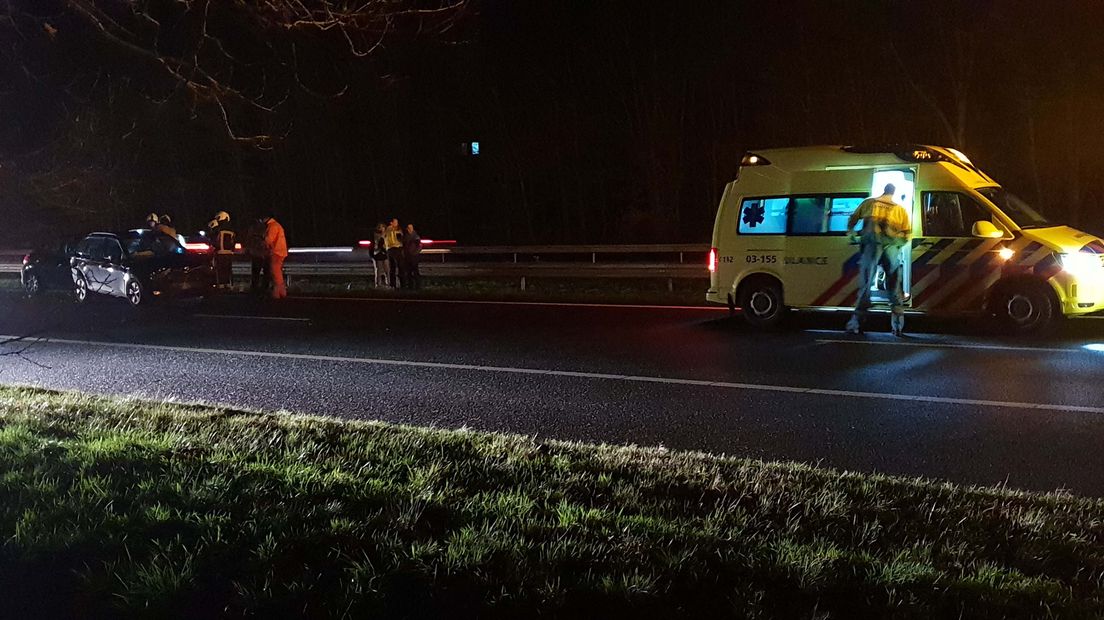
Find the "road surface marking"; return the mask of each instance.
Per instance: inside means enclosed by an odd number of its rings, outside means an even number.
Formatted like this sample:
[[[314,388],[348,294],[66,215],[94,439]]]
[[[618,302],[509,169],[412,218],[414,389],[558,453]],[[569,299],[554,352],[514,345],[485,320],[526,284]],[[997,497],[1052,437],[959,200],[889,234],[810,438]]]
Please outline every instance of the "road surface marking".
[[[249,320],[287,321],[296,322],[310,322],[311,318],[287,317],[265,316],[238,315],[206,314],[198,313],[191,316],[202,318],[228,319]]]
[[[830,339],[817,339],[815,343],[822,344],[882,345],[888,346],[960,349],[1038,352],[1077,353],[1086,353],[1086,349],[1078,348],[1059,348],[1031,347],[1004,345],[966,344],[927,342],[862,340]]]
[[[726,306],[693,306],[629,304],[610,304],[588,303],[520,301],[470,300],[430,299],[406,298],[385,298],[310,296],[290,296],[289,300],[336,301],[371,302],[416,303],[457,304],[531,306],[562,307],[603,308],[651,309],[664,310],[687,310],[728,311]]]
[[[85,340],[44,338],[35,345],[61,344],[218,355],[349,363],[370,365],[472,371],[509,374],[563,377],[727,389],[882,400],[904,401],[940,404],[1104,414],[1104,407],[929,396],[799,387],[778,385],[699,380],[651,376],[479,365],[355,357],[174,346]],[[0,335],[0,341],[14,337]]]

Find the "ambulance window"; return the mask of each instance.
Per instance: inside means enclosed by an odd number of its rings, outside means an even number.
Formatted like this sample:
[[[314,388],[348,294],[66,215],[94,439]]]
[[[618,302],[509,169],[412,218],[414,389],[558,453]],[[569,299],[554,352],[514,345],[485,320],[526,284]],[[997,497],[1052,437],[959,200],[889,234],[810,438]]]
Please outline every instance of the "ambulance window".
[[[749,198],[742,201],[738,230],[740,234],[785,234],[787,219],[787,206],[790,198],[784,197],[779,198]]]
[[[992,221],[992,214],[969,196],[955,192],[924,192],[922,197],[923,205],[923,234],[927,237],[971,237],[973,223],[980,220]]]
[[[793,201],[792,216],[789,232],[795,235],[820,234],[826,232],[828,221],[828,198],[824,196],[812,196],[810,197],[795,197]]]
[[[835,196],[831,198],[828,222],[828,232],[835,233],[847,233],[847,224],[850,217],[864,199],[863,196]]]

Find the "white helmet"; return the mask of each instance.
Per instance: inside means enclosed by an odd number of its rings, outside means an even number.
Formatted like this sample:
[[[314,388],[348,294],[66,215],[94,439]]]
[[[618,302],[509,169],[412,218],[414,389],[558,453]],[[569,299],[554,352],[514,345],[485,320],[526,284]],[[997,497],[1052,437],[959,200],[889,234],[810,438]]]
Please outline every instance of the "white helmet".
[[[220,211],[215,214],[214,218],[208,224],[208,228],[213,228],[217,226],[220,222],[229,222],[230,218],[229,214],[224,211]]]

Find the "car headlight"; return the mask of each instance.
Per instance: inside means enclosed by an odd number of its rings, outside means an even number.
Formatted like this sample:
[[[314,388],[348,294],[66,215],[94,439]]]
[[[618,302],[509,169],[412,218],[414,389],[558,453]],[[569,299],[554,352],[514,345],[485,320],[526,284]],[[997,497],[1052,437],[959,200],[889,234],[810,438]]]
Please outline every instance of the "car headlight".
[[[1102,265],[1100,256],[1096,254],[1084,252],[1060,254],[1060,260],[1064,270],[1074,275],[1098,275],[1101,271]]]

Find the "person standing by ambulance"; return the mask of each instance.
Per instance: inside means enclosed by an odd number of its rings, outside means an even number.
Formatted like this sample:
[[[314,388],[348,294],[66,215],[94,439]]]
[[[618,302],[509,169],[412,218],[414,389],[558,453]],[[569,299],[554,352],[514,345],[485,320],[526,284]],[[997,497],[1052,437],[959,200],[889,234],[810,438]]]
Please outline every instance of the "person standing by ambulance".
[[[902,335],[904,327],[904,314],[898,292],[903,259],[902,250],[911,237],[911,226],[907,210],[892,198],[897,188],[892,184],[886,184],[882,195],[865,199],[849,217],[847,231],[853,235],[857,222],[863,222],[859,235],[860,251],[860,268],[858,297],[854,312],[846,327],[848,333],[857,334],[862,333],[863,325],[871,303],[871,290],[875,283],[878,267],[882,268],[886,276],[886,290],[891,308],[891,331],[896,336]]]
[[[288,249],[284,227],[274,218],[270,216],[264,219],[265,227],[265,245],[267,249],[269,258],[269,270],[272,280],[273,288],[271,294],[271,299],[282,299],[288,296],[282,268],[285,260],[288,255]]]
[[[229,213],[220,210],[208,224],[208,238],[212,244],[214,255],[214,263],[217,287],[225,289],[230,288],[232,284],[232,270],[236,236],[231,226]]]
[[[397,218],[393,218],[385,230],[384,237],[384,247],[386,251],[389,264],[389,274],[390,284],[392,288],[398,288],[400,284],[400,274],[404,275],[404,264],[403,235]]]

